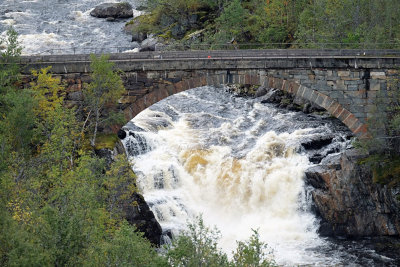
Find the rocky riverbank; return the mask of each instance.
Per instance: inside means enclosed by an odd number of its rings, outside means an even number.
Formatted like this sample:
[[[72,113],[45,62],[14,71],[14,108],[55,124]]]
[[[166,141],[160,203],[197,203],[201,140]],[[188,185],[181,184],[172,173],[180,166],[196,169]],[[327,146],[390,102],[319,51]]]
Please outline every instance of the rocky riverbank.
[[[162,229],[160,225],[156,219],[153,212],[150,209],[140,192],[134,192],[131,196],[127,198],[120,201],[118,205],[122,210],[124,215],[124,219],[131,225],[135,225],[138,231],[142,232],[147,239],[155,246],[160,246],[161,244]],[[99,157],[104,158],[108,166],[110,166],[115,156],[119,154],[125,154],[124,148],[121,142],[119,140],[115,146],[114,150],[108,149],[101,149],[96,151],[96,153]]]
[[[379,184],[373,182],[373,173],[371,169],[366,166],[358,162],[365,156],[356,149],[350,149],[341,154],[328,157],[322,160],[321,164],[311,168],[306,173],[306,183],[314,188],[312,194],[315,206],[316,213],[320,216],[321,222],[320,231],[321,235],[354,237],[367,236],[399,236],[400,230],[400,190]]]
[[[302,147],[309,157],[310,161],[316,165],[307,170],[305,177],[306,184],[312,186],[312,195],[314,202],[314,209],[321,222],[319,231],[322,236],[360,237],[371,236],[400,236],[400,188],[393,188],[386,185],[378,184],[373,181],[373,169],[359,162],[366,156],[361,151],[351,148],[340,154],[337,149],[324,149],[331,144],[334,136],[321,136],[313,140],[306,140],[302,143]],[[239,96],[248,96],[257,97],[261,103],[272,103],[280,107],[295,111],[302,111],[306,113],[323,114],[324,110],[319,107],[301,99],[297,99],[292,96],[274,88],[269,88],[240,85],[233,85],[229,90]],[[346,138],[350,138],[352,133],[349,133]]]

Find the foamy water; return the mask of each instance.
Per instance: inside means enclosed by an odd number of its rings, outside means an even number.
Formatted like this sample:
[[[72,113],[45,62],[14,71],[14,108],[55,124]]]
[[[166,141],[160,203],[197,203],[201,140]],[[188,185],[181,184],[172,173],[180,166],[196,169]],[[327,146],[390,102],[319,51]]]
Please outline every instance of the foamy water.
[[[125,19],[114,22],[108,22],[104,19],[95,18],[90,16],[90,11],[97,5],[106,2],[121,2],[114,0],[40,0],[32,1],[10,0],[2,0],[0,3],[0,35],[4,36],[8,27],[13,26],[18,33],[23,47],[23,54],[45,54],[52,53],[56,54],[69,53],[90,53],[95,51],[91,48],[102,48],[104,52],[110,52],[117,51],[112,47],[125,47],[128,51],[131,46],[130,37],[122,32],[124,25],[129,19]],[[134,7],[137,0],[123,0],[130,3]],[[141,13],[135,10],[134,14],[138,15]]]
[[[206,225],[215,226],[221,231],[222,237],[219,244],[223,250],[229,254],[236,246],[236,240],[246,240],[251,234],[253,229],[258,229],[261,239],[270,245],[279,264],[291,266],[300,264],[333,265],[341,262],[341,258],[324,252],[331,245],[317,235],[318,222],[310,210],[311,203],[303,182],[304,172],[311,164],[305,154],[301,153],[300,144],[302,139],[329,130],[328,125],[305,122],[293,122],[294,113],[282,113],[271,106],[262,105],[252,100],[233,98],[222,90],[209,87],[204,87],[182,93],[155,105],[139,114],[125,129],[132,134],[123,141],[130,156],[134,170],[138,176],[138,183],[164,231],[169,231],[176,235],[186,227],[186,223],[202,213]]]

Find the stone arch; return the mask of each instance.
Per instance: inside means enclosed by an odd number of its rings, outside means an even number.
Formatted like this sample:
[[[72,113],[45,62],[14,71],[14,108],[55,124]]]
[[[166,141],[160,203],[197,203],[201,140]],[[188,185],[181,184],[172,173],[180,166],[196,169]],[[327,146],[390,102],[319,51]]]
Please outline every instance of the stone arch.
[[[259,73],[231,73],[228,71],[221,71],[221,73],[209,75],[206,73],[198,77],[190,77],[174,83],[169,81],[159,81],[157,86],[150,91],[135,99],[128,107],[124,109],[125,117],[129,120],[145,109],[167,97],[180,92],[190,89],[205,86],[218,86],[222,84],[244,84],[265,86],[271,88],[275,88],[288,93],[295,97],[307,100],[326,110],[331,115],[337,118],[342,122],[357,136],[367,136],[367,126],[363,123],[352,113],[336,100],[329,96],[290,80],[263,75]]]

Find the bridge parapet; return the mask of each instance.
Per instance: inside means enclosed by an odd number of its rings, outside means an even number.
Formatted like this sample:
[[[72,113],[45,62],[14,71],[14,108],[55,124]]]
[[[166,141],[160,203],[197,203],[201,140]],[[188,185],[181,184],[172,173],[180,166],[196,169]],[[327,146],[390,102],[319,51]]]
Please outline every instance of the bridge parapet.
[[[120,101],[120,106],[124,111],[127,119],[131,119],[142,110],[170,95],[192,88],[209,85],[233,84],[231,83],[259,85],[280,89],[310,101],[320,106],[342,121],[355,133],[359,135],[365,134],[367,120],[375,106],[376,100],[380,97],[384,98],[388,88],[388,81],[398,76],[400,63],[399,53],[393,50],[380,51],[381,56],[374,56],[359,50],[343,51],[339,50],[331,51],[322,51],[316,50],[312,53],[304,54],[312,50],[252,50],[242,51],[234,51],[154,52],[130,54],[112,54],[110,58],[115,62],[117,68],[123,71],[122,77],[128,92]],[[53,73],[59,76],[68,83],[67,101],[71,106],[80,101],[82,84],[89,81],[90,64],[88,55],[69,55],[67,56],[51,56],[22,58],[22,62],[26,63],[25,74],[29,75],[29,69],[33,68],[37,69],[51,65]]]

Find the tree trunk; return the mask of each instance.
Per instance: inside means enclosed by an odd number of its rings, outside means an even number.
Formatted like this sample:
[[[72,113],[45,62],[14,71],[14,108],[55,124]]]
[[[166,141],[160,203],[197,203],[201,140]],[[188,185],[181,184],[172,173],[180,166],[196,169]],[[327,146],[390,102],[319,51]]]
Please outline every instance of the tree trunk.
[[[99,117],[99,109],[96,109],[96,114],[95,125],[93,137],[91,141],[92,148],[93,147],[95,147],[96,136],[97,132]]]

